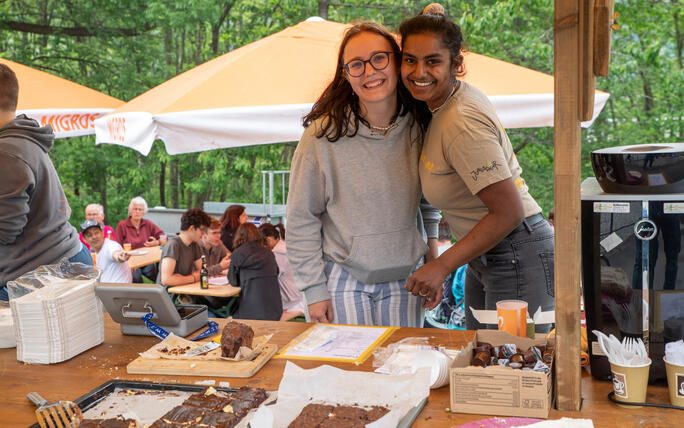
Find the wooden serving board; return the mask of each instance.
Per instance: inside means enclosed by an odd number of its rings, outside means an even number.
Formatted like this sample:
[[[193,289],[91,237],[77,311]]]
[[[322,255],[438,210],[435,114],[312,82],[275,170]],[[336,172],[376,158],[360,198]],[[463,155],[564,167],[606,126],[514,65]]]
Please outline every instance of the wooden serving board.
[[[145,359],[140,356],[127,365],[127,372],[131,374],[152,374],[219,377],[249,378],[258,372],[271,358],[277,351],[277,345],[271,344],[265,344],[262,351],[253,361],[241,361],[237,362],[222,360],[203,361],[199,360],[150,359]]]

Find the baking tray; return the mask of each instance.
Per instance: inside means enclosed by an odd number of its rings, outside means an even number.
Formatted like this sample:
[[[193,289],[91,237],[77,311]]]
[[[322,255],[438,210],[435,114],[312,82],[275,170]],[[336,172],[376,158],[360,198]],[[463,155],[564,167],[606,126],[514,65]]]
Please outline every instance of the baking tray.
[[[93,407],[107,396],[112,393],[117,389],[144,389],[160,391],[170,390],[192,392],[200,392],[205,390],[208,386],[212,386],[216,390],[230,393],[238,390],[235,388],[228,388],[211,385],[195,385],[171,383],[157,383],[141,381],[113,379],[95,388],[86,394],[79,397],[73,400],[84,412]],[[413,423],[422,410],[426,403],[428,398],[426,397],[416,406],[409,411],[399,422],[396,428],[409,428]],[[28,428],[40,428],[39,424],[35,423]]]
[[[117,389],[142,389],[160,391],[165,391],[169,390],[191,392],[199,392],[203,391],[209,386],[211,386],[218,391],[229,392],[236,392],[237,388],[228,388],[212,385],[195,385],[171,383],[157,383],[141,381],[113,379],[95,388],[86,394],[79,397],[73,400],[84,412],[95,406],[102,400]],[[29,428],[40,428],[39,424],[35,423]]]
[[[398,422],[397,428],[409,428],[413,423],[424,407],[429,397],[426,397],[416,406],[407,412],[407,414]]]

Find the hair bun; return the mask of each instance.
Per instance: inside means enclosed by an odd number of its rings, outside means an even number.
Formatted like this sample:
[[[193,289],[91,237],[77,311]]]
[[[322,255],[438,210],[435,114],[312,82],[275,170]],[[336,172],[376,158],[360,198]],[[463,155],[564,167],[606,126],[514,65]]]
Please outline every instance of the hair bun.
[[[443,6],[439,3],[431,3],[424,8],[422,12],[422,15],[440,15],[445,16],[445,10]]]

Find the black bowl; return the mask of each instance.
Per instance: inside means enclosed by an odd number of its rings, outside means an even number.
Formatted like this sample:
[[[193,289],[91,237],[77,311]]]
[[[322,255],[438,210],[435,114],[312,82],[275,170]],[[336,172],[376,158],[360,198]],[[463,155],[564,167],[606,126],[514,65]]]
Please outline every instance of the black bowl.
[[[591,163],[598,182],[605,193],[650,194],[684,193],[684,143],[662,143],[612,147],[593,151],[591,155]]]

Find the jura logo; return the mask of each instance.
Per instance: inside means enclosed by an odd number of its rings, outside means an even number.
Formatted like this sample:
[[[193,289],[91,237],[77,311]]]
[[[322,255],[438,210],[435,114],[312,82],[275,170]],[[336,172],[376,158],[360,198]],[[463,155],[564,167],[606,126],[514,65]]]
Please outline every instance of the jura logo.
[[[634,224],[634,232],[637,237],[641,240],[650,240],[655,237],[657,232],[657,228],[654,222],[648,219],[643,219]]]

